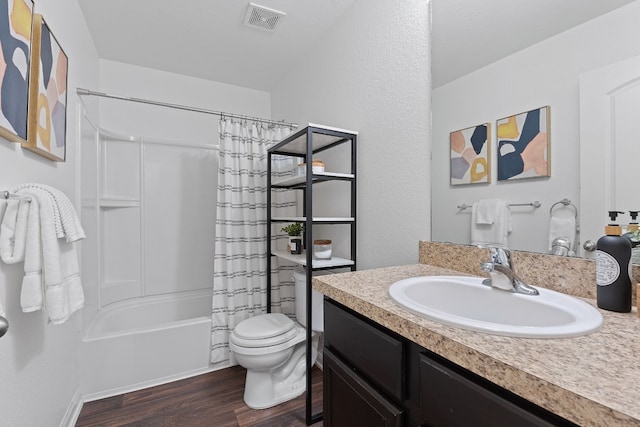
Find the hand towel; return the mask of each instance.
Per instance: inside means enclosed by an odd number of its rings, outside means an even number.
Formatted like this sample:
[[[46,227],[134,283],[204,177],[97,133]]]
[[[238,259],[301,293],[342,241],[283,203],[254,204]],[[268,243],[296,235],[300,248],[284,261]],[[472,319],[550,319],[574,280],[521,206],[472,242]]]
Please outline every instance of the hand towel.
[[[54,205],[51,201],[51,192],[41,188],[31,187],[17,190],[18,194],[28,195],[32,197],[28,229],[27,253],[29,264],[25,258],[25,275],[21,297],[23,305],[23,311],[32,311],[42,307],[42,287],[44,283],[44,302],[50,322],[54,324],[60,324],[66,321],[73,313],[84,305],[84,296],[81,284],[77,256],[73,243],[58,238],[56,232],[54,210]],[[31,215],[31,210],[39,210],[39,227]],[[39,230],[40,238],[40,251],[36,251],[38,242],[33,240],[31,234],[37,235]],[[38,272],[38,260],[41,256],[41,270]]]
[[[551,216],[549,224],[548,249],[551,252],[553,240],[558,237],[564,237],[569,239],[571,243],[570,248],[573,248],[574,241],[576,237],[576,220],[574,216],[568,217]]]
[[[500,199],[482,199],[477,202],[477,207],[475,223],[478,224],[494,224],[496,218],[498,206]]]
[[[43,283],[42,270],[42,249],[40,221],[40,210],[38,200],[34,198],[31,202],[28,216],[27,233],[27,240],[25,250],[24,270],[25,272],[22,283],[20,301],[23,312],[31,312],[39,310],[44,307]]]
[[[7,200],[5,199],[0,199],[0,220],[2,220],[7,206]],[[0,316],[5,317],[6,317],[6,314],[4,310],[1,299],[0,300]]]
[[[495,245],[508,247],[508,236],[511,231],[511,212],[508,205],[505,201],[499,200],[495,203],[495,209],[493,213],[493,223],[478,223],[479,207],[479,202],[474,203],[472,207],[471,242],[472,245]]]
[[[12,191],[17,193],[20,189],[33,188],[37,188],[46,192],[48,197],[46,202],[52,204],[54,224],[56,232],[56,236],[59,238],[65,237],[67,242],[73,242],[85,238],[86,234],[82,227],[78,216],[72,204],[66,195],[61,191],[53,187],[44,184],[32,183],[18,185]]]
[[[0,258],[7,264],[13,264],[24,261],[26,240],[27,220],[29,209],[29,201],[13,199],[6,200],[6,209],[0,224]]]
[[[0,198],[0,220],[3,218],[7,205],[8,200],[4,198]]]

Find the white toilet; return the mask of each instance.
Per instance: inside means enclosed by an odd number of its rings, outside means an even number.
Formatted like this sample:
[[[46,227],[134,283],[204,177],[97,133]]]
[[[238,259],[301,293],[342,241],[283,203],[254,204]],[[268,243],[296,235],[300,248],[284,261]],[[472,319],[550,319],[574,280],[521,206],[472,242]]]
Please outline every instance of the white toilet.
[[[281,313],[274,313],[259,315],[240,322],[231,333],[229,346],[238,364],[247,369],[244,397],[245,403],[252,409],[264,409],[292,399],[302,394],[306,387],[305,343],[306,335],[306,278],[303,270],[295,270],[294,274],[297,323]],[[318,333],[323,331],[323,315],[322,294],[314,290],[312,296],[312,328],[314,332],[312,340],[312,365],[316,361],[319,337]]]

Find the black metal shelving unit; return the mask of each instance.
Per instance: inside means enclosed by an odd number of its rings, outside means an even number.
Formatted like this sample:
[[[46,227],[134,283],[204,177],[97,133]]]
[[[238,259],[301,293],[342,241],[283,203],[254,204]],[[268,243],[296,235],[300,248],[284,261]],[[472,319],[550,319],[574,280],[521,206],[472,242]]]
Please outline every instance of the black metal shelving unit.
[[[313,415],[312,400],[311,358],[312,350],[312,271],[346,268],[356,271],[356,160],[357,132],[350,131],[324,126],[310,124],[310,125],[288,136],[268,150],[267,199],[267,251],[272,256],[277,256],[299,264],[305,267],[306,283],[306,324],[306,405],[305,418],[308,426],[322,419],[322,412]],[[348,224],[350,228],[350,258],[333,257],[330,261],[313,260],[313,224]],[[326,217],[313,217],[313,186],[330,181],[344,181],[350,185],[350,216],[346,218]],[[292,255],[285,252],[273,251],[271,243],[271,224],[277,222],[305,222],[305,253],[301,255]],[[349,173],[326,172],[317,174],[313,173],[311,165],[315,155],[343,144],[350,144],[351,162],[351,169]],[[271,206],[272,206],[271,193],[272,188],[283,188],[303,191],[303,217],[272,217]],[[307,164],[305,176],[296,176],[273,183],[271,166],[273,155],[284,155],[298,158]],[[271,264],[270,259],[267,263],[267,311],[271,313]]]

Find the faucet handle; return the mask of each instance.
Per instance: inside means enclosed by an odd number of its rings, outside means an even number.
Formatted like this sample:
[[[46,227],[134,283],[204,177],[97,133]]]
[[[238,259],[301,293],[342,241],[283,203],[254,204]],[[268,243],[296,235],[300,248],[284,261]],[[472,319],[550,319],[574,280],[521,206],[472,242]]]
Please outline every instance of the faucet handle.
[[[479,247],[488,249],[490,254],[492,263],[499,264],[507,267],[512,268],[511,254],[509,249],[507,247],[498,245],[493,245],[480,245]]]
[[[490,273],[494,271],[494,263],[490,261],[486,261],[488,262],[482,262],[480,268],[481,266],[481,270],[487,273]]]

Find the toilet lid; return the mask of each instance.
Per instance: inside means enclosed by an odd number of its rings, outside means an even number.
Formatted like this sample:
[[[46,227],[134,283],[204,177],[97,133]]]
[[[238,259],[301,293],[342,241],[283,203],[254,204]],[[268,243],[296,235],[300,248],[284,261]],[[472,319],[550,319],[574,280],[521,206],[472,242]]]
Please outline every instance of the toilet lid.
[[[280,313],[272,313],[268,314],[260,315],[244,320],[233,329],[232,338],[236,344],[248,347],[259,347],[276,345],[287,341],[294,337],[297,333],[295,329],[295,323],[285,315]]]

